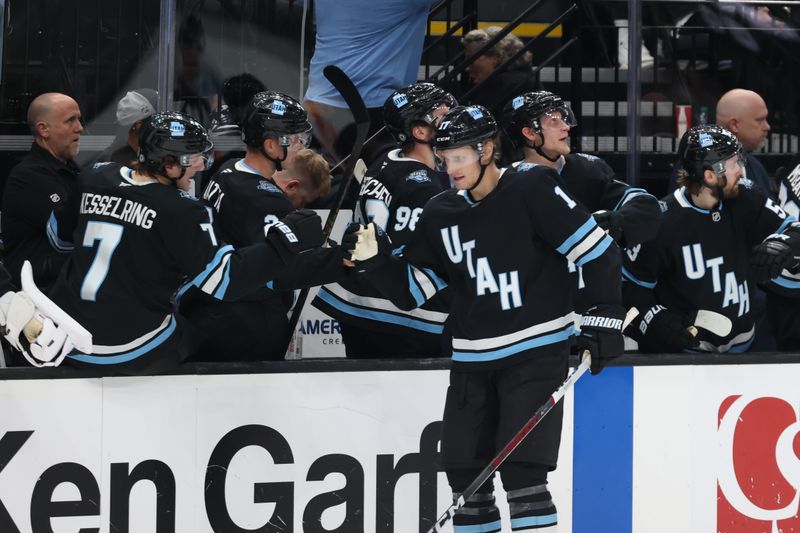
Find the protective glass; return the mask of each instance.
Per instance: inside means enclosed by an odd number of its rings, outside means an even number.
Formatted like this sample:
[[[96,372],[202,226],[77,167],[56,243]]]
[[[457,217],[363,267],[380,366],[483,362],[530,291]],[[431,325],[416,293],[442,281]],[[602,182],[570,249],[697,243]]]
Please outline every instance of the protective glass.
[[[552,129],[567,126],[571,128],[577,126],[577,121],[570,107],[566,104],[548,111],[539,118],[539,122],[542,128],[548,128]]]
[[[309,147],[311,142],[312,136],[311,132],[309,129],[308,131],[286,135],[280,135],[278,138],[280,145],[288,148],[292,150],[297,150]]]
[[[738,172],[744,172],[746,162],[742,153],[738,152],[731,157],[725,160],[723,165],[724,171],[727,176],[734,176]]]
[[[201,171],[210,169],[213,164],[214,159],[213,156],[213,145],[205,151],[200,153],[184,155],[180,156],[180,165],[190,170]]]
[[[445,149],[434,149],[435,156],[440,164],[439,166],[447,171],[451,174],[460,169],[479,162],[480,156],[476,149],[469,145],[455,148]]]

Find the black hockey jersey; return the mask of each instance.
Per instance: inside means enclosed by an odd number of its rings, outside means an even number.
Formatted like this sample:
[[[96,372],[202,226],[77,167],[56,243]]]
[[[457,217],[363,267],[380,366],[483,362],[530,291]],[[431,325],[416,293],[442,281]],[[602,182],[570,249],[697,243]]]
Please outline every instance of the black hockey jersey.
[[[754,190],[740,183],[738,197],[725,200],[714,210],[701,209],[691,202],[684,188],[679,189],[665,199],[666,210],[657,238],[625,251],[623,275],[627,282],[622,285],[626,306],[638,308],[642,313],[657,303],[685,314],[704,309],[724,314],[732,321],[733,327],[728,337],[720,338],[701,330],[698,336],[701,352],[745,352],[753,341],[754,323],[750,310],[750,297],[753,287],[747,276],[751,248],[773,233],[796,231],[791,225],[797,221],[759,191]]]
[[[568,193],[591,212],[603,210],[619,212],[623,214],[622,230],[623,234],[622,246],[630,246],[647,241],[656,235],[661,217],[661,211],[657,199],[642,188],[636,188],[616,179],[613,169],[602,159],[586,154],[576,153],[562,157],[557,171]],[[538,165],[522,161],[514,164],[517,171],[523,171]]]
[[[450,287],[449,326],[452,335],[453,361],[467,369],[480,369],[489,364],[501,364],[544,353],[566,353],[577,316],[574,307],[575,283],[568,269],[567,260],[583,267],[588,299],[595,304],[620,304],[620,252],[612,240],[595,222],[590,213],[566,192],[553,169],[538,167],[524,172],[505,171],[495,189],[479,202],[475,202],[467,191],[448,190],[435,197],[426,205],[402,260],[396,258],[385,267],[364,274],[402,309],[420,305],[446,284]]]
[[[142,183],[134,181],[130,169],[114,163],[99,163],[81,173],[78,192],[62,210],[52,213],[47,229],[51,244],[61,251],[72,252],[51,293],[51,298],[93,334],[93,354],[71,354],[71,359],[78,362],[104,365],[130,362],[154,351],[174,335],[177,325],[170,300],[182,284],[190,284],[219,299],[236,299],[264,286],[286,267],[270,244],[265,242],[236,250],[231,246],[218,243],[213,227],[212,210],[190,195],[176,188],[155,182]]]
[[[431,170],[427,165],[415,159],[402,157],[400,149],[396,149],[387,154],[369,169],[362,183],[353,220],[362,223],[373,221],[387,232],[397,253],[402,253],[404,247],[410,241],[424,207],[428,200],[449,187],[448,176],[444,173]],[[355,276],[348,280],[323,286],[313,302],[314,306],[343,323],[351,323],[364,328],[396,333],[409,329],[427,333],[441,333],[447,317],[446,290],[417,309],[403,310],[393,304],[365,279]]]

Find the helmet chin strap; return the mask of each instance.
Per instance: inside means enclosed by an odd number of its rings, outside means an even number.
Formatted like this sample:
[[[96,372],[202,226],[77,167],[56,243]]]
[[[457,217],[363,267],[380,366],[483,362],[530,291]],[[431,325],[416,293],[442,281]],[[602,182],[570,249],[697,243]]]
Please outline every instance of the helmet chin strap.
[[[542,147],[544,144],[544,135],[542,131],[536,131],[542,137],[542,142],[539,146],[530,141],[525,137],[523,137],[525,145],[530,148],[534,150],[539,155],[545,159],[551,162],[556,162],[560,159],[560,154],[553,157],[548,156],[542,149]]]
[[[288,150],[286,146],[282,146],[283,152],[283,158],[273,158],[269,156],[266,152],[263,147],[263,142],[259,149],[263,156],[274,164],[277,172],[283,170],[282,163],[288,156]]]
[[[724,189],[727,185],[727,177],[724,171],[722,173],[718,173],[716,170],[712,169],[715,175],[721,179],[721,185],[709,185],[704,178],[702,181],[701,186],[706,188],[712,191],[721,203],[723,199]]]
[[[477,188],[480,184],[490,163],[485,164],[480,163],[483,156],[483,143],[478,143],[481,147],[478,149],[479,157],[480,172],[478,178],[473,186],[468,189],[468,191],[472,191]],[[489,159],[490,162],[492,161],[492,156]]]

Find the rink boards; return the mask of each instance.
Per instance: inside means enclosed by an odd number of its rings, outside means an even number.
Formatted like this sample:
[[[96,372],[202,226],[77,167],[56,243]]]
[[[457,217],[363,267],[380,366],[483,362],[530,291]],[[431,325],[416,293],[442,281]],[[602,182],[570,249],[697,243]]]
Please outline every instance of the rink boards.
[[[109,531],[205,533],[215,531],[418,532],[420,516],[435,516],[446,508],[450,496],[444,475],[436,470],[440,418],[447,384],[447,370],[321,372],[232,375],[190,375],[136,378],[9,380],[0,385],[0,505],[0,532],[74,532],[83,528]],[[561,533],[703,533],[800,532],[798,509],[800,478],[800,364],[768,365],[628,367],[610,368],[598,377],[584,376],[567,400],[560,466],[550,481],[559,510]],[[265,527],[268,521],[286,523],[281,529]]]

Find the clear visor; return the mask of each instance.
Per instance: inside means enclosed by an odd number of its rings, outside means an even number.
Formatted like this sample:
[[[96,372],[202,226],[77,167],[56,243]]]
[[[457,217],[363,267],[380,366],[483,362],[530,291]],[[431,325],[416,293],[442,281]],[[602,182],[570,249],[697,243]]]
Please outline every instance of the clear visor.
[[[740,152],[738,152],[723,162],[723,167],[726,175],[731,176],[735,175],[738,172],[743,172],[746,164],[743,154]]]
[[[291,150],[297,150],[310,147],[312,136],[310,129],[308,131],[286,135],[280,135],[278,139],[281,146],[285,146]]]
[[[540,125],[544,128],[560,128],[566,126],[571,128],[577,126],[577,121],[571,109],[568,105],[564,105],[545,112],[539,119]]]
[[[213,154],[213,145],[205,151],[200,153],[184,155],[180,156],[180,165],[188,170],[202,171],[210,169],[214,161]]]
[[[468,145],[455,148],[445,149],[434,149],[435,155],[441,167],[449,172],[474,164],[479,162],[480,156],[477,150],[471,146]]]
[[[435,129],[437,128],[440,123],[443,116],[451,109],[446,104],[441,104],[434,108],[423,117],[424,121]]]

